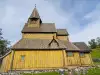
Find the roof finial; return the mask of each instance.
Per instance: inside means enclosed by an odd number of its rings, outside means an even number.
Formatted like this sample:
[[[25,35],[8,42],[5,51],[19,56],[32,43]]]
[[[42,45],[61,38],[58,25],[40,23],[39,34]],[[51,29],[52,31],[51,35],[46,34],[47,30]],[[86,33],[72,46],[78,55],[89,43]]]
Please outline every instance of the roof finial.
[[[35,7],[36,9],[36,5],[35,3]]]

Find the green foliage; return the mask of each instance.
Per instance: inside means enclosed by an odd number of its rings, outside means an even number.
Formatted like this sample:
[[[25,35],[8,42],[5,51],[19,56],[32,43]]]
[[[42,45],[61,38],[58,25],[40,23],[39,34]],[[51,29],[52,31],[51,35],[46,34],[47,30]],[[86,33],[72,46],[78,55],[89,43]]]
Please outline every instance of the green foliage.
[[[97,37],[96,39],[97,43],[97,47],[99,47],[100,49],[100,37]]]
[[[9,49],[8,46],[10,43],[9,41],[5,40],[2,36],[2,31],[1,33],[2,29],[0,29],[0,55],[2,55]]]
[[[88,43],[90,44],[88,45],[92,48],[90,49],[95,49],[97,47],[97,43],[96,43],[95,39],[91,39]]]
[[[100,37],[95,38],[97,39],[92,39],[89,41],[88,42],[89,45],[91,49],[100,48]]]

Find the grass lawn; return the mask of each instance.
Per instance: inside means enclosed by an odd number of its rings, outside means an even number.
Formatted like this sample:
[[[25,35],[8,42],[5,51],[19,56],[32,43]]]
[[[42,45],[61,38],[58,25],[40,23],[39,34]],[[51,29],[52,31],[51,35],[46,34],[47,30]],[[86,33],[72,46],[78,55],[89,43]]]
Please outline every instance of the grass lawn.
[[[100,58],[100,48],[96,48],[98,49],[93,49],[91,53],[92,58]]]
[[[91,53],[92,58],[100,58],[100,48],[95,48],[97,49],[93,49]],[[95,65],[100,65],[100,62],[94,62]]]
[[[95,68],[97,69],[90,69],[86,75],[100,75],[100,68]]]

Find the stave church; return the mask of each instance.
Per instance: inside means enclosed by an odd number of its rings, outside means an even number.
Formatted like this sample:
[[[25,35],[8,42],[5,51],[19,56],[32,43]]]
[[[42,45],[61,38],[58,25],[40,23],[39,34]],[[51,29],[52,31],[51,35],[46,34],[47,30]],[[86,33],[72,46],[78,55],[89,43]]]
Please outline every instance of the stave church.
[[[0,57],[1,60],[2,58],[2,63],[0,68],[0,72],[18,71],[37,70],[44,70],[61,69],[66,69],[70,68],[83,67],[93,66],[93,62],[91,56],[91,51],[89,47],[83,42],[70,42],[69,38],[69,34],[67,30],[65,29],[56,29],[55,24],[56,23],[43,23],[36,7],[35,7],[27,21],[24,26],[21,33],[22,33],[22,38],[12,46],[11,50],[7,53],[4,56]]]

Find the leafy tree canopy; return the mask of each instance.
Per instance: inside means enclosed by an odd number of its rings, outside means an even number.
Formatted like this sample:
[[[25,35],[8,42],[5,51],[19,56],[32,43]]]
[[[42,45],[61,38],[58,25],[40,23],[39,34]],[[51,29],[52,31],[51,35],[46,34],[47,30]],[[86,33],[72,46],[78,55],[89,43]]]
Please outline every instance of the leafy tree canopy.
[[[88,42],[89,44],[89,45],[92,49],[96,48],[97,44],[95,40],[96,39],[92,39]]]
[[[9,50],[8,45],[11,43],[9,41],[5,40],[2,36],[2,29],[0,29],[0,55],[3,55]]]
[[[97,39],[92,39],[88,42],[91,49],[94,49],[98,47],[99,49],[100,47],[100,37],[95,38]]]

